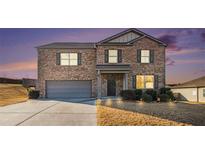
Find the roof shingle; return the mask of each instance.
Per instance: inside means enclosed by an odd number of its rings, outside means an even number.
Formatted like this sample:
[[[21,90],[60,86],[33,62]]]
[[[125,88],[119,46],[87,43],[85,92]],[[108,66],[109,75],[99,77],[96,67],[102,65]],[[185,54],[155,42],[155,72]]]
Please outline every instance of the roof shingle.
[[[175,88],[182,88],[197,87],[205,87],[205,76],[204,76],[202,77],[201,77],[197,79],[192,80],[187,82],[185,82],[179,85],[172,87]]]
[[[54,42],[56,43],[52,43],[44,45],[39,46],[36,48],[47,49],[70,49],[68,48],[73,49],[94,49],[95,47],[95,43],[89,43],[73,42]]]

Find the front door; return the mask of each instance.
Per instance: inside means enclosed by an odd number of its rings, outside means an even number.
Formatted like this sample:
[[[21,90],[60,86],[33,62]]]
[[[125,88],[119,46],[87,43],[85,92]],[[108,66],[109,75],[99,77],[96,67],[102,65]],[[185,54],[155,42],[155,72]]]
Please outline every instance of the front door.
[[[116,81],[112,79],[113,80],[107,80],[107,96],[116,96]]]

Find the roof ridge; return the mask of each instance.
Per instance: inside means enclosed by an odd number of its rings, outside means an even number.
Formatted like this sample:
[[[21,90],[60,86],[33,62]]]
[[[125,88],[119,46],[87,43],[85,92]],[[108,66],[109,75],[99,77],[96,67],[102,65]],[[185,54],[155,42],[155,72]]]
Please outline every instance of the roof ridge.
[[[205,76],[201,76],[201,77],[196,78],[192,80],[184,82],[185,83],[181,83],[184,84],[190,83],[196,81],[197,81],[204,78],[205,80]]]
[[[125,30],[115,34],[102,40],[96,43],[102,43],[106,41],[111,40],[114,38],[124,34],[128,32],[133,31],[140,33],[142,33],[141,31],[137,32],[139,31],[135,28],[129,28]],[[141,35],[142,35],[143,34],[141,34]]]
[[[108,41],[112,40],[120,36],[130,32],[133,31],[136,33],[140,34],[141,36],[139,38],[147,37],[165,46],[166,46],[168,45],[157,38],[154,37],[141,31],[136,28],[129,28],[125,30],[116,34],[106,38],[96,43],[99,44],[104,43]],[[128,42],[127,43],[129,44],[139,39],[137,39],[137,38],[132,40]]]
[[[92,43],[93,44],[97,42],[52,42],[55,43],[82,43],[87,44]]]
[[[183,88],[186,87],[184,88],[191,87],[201,87],[205,86],[205,76],[200,77],[189,81],[187,81],[185,82],[175,86],[172,88]]]

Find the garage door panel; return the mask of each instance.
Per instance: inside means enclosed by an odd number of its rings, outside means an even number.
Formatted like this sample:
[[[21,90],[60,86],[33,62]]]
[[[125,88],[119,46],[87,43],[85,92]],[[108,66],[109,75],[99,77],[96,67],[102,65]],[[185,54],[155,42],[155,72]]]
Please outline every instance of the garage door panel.
[[[47,81],[47,97],[50,98],[76,98],[91,97],[91,81]]]

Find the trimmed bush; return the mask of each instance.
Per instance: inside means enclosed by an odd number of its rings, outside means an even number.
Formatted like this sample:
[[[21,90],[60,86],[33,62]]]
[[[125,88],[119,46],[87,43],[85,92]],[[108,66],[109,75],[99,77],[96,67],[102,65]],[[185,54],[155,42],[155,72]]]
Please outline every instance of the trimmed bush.
[[[142,90],[141,89],[137,89],[135,90],[136,100],[141,100],[142,96]]]
[[[170,96],[169,97],[172,101],[176,100],[172,91],[170,90],[169,92],[168,90],[166,94]]]
[[[169,88],[163,87],[165,88],[160,88],[160,94],[167,94],[167,91],[171,91],[171,89]]]
[[[31,90],[27,91],[29,92],[29,98],[32,99],[38,99],[40,94],[41,93],[37,90]]]
[[[145,91],[145,93],[151,96],[152,96],[153,101],[156,101],[157,99],[157,91],[152,89],[149,89]]]
[[[163,94],[167,94],[172,101],[175,100],[174,94],[173,93],[170,88],[161,88],[160,91],[160,95]]]
[[[135,100],[136,99],[136,95],[134,90],[123,90],[120,92],[120,96],[125,100]]]
[[[168,94],[161,94],[159,95],[160,101],[161,102],[169,102],[170,100],[170,98]]]
[[[152,102],[153,99],[152,96],[145,93],[142,95],[142,100],[145,102],[149,103]]]

